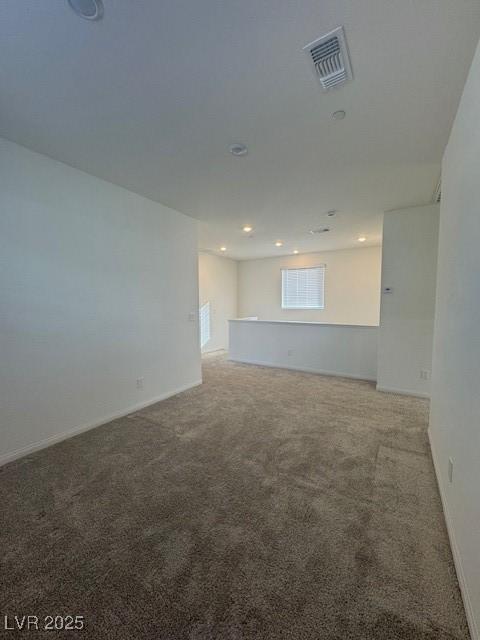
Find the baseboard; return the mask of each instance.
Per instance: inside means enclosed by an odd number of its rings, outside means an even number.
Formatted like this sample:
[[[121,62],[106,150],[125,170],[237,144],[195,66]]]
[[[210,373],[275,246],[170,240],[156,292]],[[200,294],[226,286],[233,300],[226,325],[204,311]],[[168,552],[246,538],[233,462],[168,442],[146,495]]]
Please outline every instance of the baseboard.
[[[128,415],[187,390],[193,388],[202,384],[202,380],[197,380],[160,395],[147,401],[132,406],[127,409],[111,414],[91,423],[85,424],[75,428],[49,437],[0,456],[0,467],[15,460],[84,432],[94,428],[98,427],[111,421]]]
[[[347,378],[368,381],[375,382],[377,378],[342,372],[335,372],[326,370],[294,366],[278,364],[274,364],[263,361],[239,359],[230,357],[229,360],[233,362],[238,362],[244,364],[250,364],[260,366],[290,370],[329,376]]]
[[[390,393],[401,395],[410,396],[429,399],[431,394],[412,390],[401,389],[388,387],[377,385],[376,389],[381,392]]]
[[[210,349],[202,351],[201,354],[202,356],[221,352],[225,352],[228,350],[224,347],[222,347],[220,348]]]
[[[466,581],[459,549],[456,541],[453,524],[449,514],[447,502],[443,488],[442,477],[440,473],[439,461],[437,457],[430,429],[428,429],[428,435],[431,453],[441,500],[454,563],[459,584],[464,606],[469,629],[472,640],[480,640],[480,634],[475,620],[467,583]]]

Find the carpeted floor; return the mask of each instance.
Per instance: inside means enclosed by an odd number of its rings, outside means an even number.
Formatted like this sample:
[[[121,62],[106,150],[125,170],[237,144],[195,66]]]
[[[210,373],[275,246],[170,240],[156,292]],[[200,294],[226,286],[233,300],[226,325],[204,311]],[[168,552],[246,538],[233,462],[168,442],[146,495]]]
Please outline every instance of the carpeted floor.
[[[18,637],[63,637],[93,639],[137,639],[398,640],[463,640],[469,638],[444,523],[426,436],[428,406],[426,401],[376,392],[371,383],[230,363],[218,356],[204,360],[204,385],[7,465],[0,470],[1,616],[39,615],[85,615],[86,630],[75,632],[18,632]],[[5,637],[17,637],[13,631],[5,631]]]

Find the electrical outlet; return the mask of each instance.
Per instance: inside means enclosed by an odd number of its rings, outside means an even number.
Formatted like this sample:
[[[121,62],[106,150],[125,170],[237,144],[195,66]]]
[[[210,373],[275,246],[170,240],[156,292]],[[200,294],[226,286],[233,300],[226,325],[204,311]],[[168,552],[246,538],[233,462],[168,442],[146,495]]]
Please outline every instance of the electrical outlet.
[[[421,370],[420,373],[420,378],[424,380],[429,380],[430,378],[430,371],[428,370]]]
[[[448,463],[448,479],[450,483],[453,483],[453,471],[454,463],[452,458],[450,457],[449,456]]]
[[[136,388],[139,389],[143,389],[144,385],[144,377],[140,377],[136,379]]]
[[[293,352],[292,351],[291,349],[288,349],[287,354],[289,356],[291,356]]]

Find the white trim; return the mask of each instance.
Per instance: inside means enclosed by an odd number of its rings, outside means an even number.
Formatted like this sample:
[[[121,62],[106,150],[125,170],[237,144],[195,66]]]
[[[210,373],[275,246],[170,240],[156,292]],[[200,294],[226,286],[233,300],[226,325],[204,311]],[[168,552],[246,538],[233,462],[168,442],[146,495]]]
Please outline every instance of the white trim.
[[[252,318],[246,317],[248,318],[233,318],[228,320],[228,322],[246,323],[255,324],[253,323],[264,324],[273,324],[296,325],[306,325],[325,326],[342,328],[346,327],[350,327],[372,329],[378,329],[380,325],[371,325],[349,324],[330,323],[309,321],[287,320],[260,320],[254,317]]]
[[[432,438],[431,428],[427,432],[439,491],[442,503],[444,515],[455,567],[462,597],[469,629],[472,640],[480,640],[480,634],[475,619],[473,609],[463,568],[461,557],[455,536],[453,522],[449,514],[446,498],[441,478],[439,462],[436,453]]]
[[[403,389],[393,388],[382,386],[377,385],[376,389],[380,392],[391,393],[401,395],[410,396],[428,399],[431,397],[429,393]]]
[[[227,351],[228,350],[224,347],[216,347],[216,348],[204,350],[201,351],[201,355],[205,355],[223,351]]]
[[[287,365],[269,363],[264,361],[240,359],[236,358],[228,358],[230,361],[245,364],[250,364],[252,365],[283,369],[328,376],[347,378],[372,382],[376,382],[376,379],[370,377],[348,373],[328,371],[326,370],[302,367],[298,367]]]
[[[289,270],[304,270],[318,268],[324,268],[326,271],[327,264],[326,263],[322,263],[318,264],[302,267],[290,266],[280,267],[280,271]]]
[[[70,430],[49,437],[0,456],[0,466],[52,445],[86,431],[98,427],[111,421],[128,415],[194,387],[198,386],[203,383],[201,379],[182,386],[174,390],[167,392],[145,402],[134,405],[127,409],[111,414],[91,423],[85,424]]]

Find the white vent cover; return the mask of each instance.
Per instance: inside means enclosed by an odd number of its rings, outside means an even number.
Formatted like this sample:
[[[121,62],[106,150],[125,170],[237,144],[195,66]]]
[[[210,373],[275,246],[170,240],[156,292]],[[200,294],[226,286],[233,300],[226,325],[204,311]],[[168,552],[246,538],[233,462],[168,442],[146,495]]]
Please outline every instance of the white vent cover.
[[[352,78],[352,73],[344,31],[343,27],[339,27],[311,43],[302,48],[307,52],[314,65],[315,72],[323,89],[326,91],[344,84]]]

